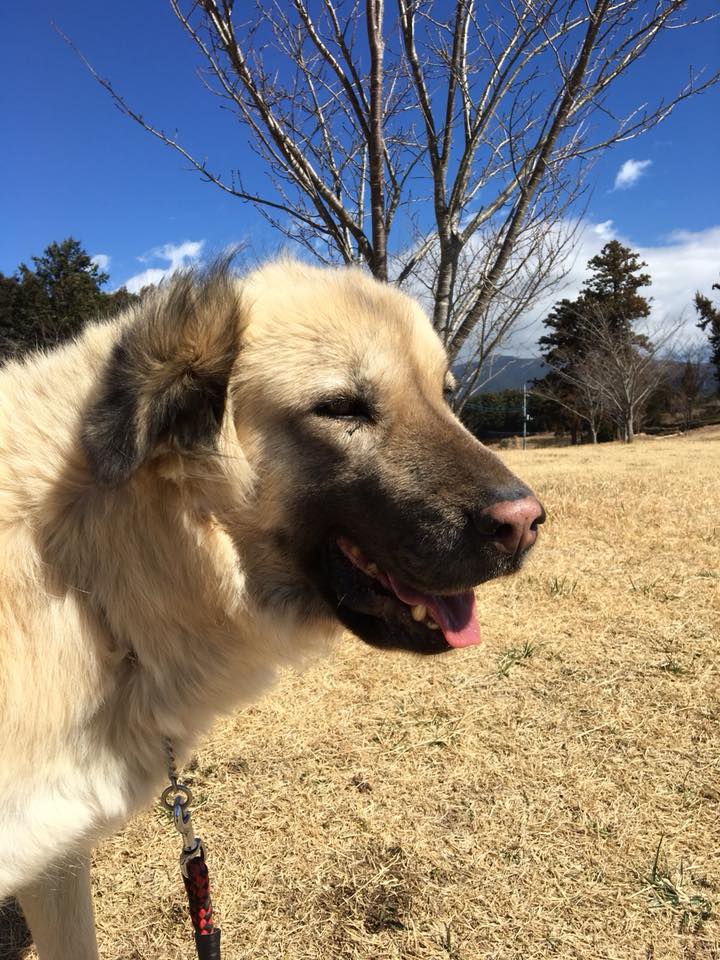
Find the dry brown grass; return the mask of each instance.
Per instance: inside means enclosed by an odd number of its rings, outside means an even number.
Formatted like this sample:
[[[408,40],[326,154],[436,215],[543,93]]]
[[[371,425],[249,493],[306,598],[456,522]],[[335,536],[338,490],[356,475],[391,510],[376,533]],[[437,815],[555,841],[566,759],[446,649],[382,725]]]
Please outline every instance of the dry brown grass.
[[[428,660],[382,655],[349,638],[335,656],[300,675],[288,674],[270,698],[222,723],[201,749],[193,781],[200,803],[194,817],[208,844],[226,960],[464,960],[561,957],[588,960],[718,960],[720,953],[719,585],[720,581],[720,432],[709,430],[694,437],[607,447],[506,452],[505,458],[542,495],[550,515],[537,553],[521,576],[482,588],[480,604],[485,646]],[[157,809],[137,819],[96,855],[95,896],[102,957],[106,960],[176,960],[193,956],[176,863],[176,835]]]

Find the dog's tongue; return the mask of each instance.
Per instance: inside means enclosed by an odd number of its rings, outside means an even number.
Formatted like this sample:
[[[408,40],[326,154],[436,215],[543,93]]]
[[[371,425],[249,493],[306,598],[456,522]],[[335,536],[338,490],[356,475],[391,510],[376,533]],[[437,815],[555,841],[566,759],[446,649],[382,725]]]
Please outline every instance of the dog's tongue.
[[[476,616],[476,605],[474,592],[470,590],[460,594],[448,596],[430,595],[414,591],[394,578],[390,574],[386,574],[389,582],[397,597],[403,602],[411,606],[419,604],[426,606],[442,630],[448,645],[458,648],[479,643],[481,638]]]

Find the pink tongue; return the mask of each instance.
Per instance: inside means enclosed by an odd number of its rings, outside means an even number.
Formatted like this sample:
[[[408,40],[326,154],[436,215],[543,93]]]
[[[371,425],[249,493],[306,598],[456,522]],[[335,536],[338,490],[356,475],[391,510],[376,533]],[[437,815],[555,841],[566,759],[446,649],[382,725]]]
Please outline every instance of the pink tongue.
[[[474,592],[470,590],[461,594],[449,596],[427,595],[414,591],[387,574],[388,580],[397,597],[403,602],[411,606],[421,604],[427,607],[433,618],[440,626],[449,645],[458,648],[478,644],[480,640],[480,632],[476,617],[476,605]]]

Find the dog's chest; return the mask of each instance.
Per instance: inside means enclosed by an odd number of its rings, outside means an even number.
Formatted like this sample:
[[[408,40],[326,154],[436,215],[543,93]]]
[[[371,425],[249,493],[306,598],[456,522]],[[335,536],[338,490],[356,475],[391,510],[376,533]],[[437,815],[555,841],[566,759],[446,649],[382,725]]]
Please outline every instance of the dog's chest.
[[[124,759],[101,745],[80,736],[46,764],[39,766],[26,781],[4,785],[2,800],[4,815],[0,822],[0,848],[13,850],[10,874],[0,881],[0,897],[7,882],[9,892],[13,892],[52,863],[77,851],[86,849],[121,825],[133,812],[148,801],[156,784],[135,776]]]

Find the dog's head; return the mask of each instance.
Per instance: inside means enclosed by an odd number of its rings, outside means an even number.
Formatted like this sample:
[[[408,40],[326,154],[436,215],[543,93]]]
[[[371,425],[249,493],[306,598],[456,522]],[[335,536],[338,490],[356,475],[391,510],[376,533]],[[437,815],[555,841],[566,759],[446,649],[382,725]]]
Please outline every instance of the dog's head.
[[[86,421],[84,443],[93,472],[102,483],[128,483],[147,464],[151,470],[173,458],[184,463],[178,473],[219,518],[234,541],[247,582],[264,604],[292,606],[305,618],[333,616],[368,643],[429,653],[477,642],[473,588],[488,579],[517,570],[534,540],[544,512],[528,488],[464,429],[451,411],[453,380],[444,348],[417,303],[354,269],[325,270],[282,261],[258,271],[240,288],[221,271],[201,283],[186,277],[146,304],[123,331]]]

